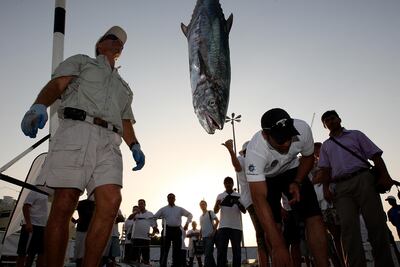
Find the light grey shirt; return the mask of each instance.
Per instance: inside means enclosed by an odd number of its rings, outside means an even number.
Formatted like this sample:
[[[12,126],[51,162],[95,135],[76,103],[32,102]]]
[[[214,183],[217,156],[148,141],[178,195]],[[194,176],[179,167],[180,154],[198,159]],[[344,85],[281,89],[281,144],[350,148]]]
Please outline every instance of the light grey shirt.
[[[53,79],[64,76],[76,76],[68,86],[61,97],[61,103],[58,111],[61,115],[64,108],[69,107],[84,110],[90,116],[100,118],[114,125],[122,133],[123,128],[122,123],[122,119],[127,119],[135,123],[135,121],[131,106],[133,94],[129,86],[121,77],[116,68],[112,69],[108,61],[105,56],[101,55],[94,59],[87,56],[79,54],[70,57],[64,61],[57,67],[52,76]]]
[[[182,222],[182,218],[180,217],[184,216],[187,217],[187,224],[191,222],[193,217],[193,215],[189,212],[183,208],[175,205],[171,207],[171,206],[168,205],[158,210],[154,216],[157,219],[163,218],[166,222],[166,225],[169,226],[176,227],[181,226]]]
[[[212,234],[214,230],[213,224],[217,217],[213,211],[209,210],[207,212],[202,214],[200,217],[200,221],[201,231],[202,237],[210,237]]]

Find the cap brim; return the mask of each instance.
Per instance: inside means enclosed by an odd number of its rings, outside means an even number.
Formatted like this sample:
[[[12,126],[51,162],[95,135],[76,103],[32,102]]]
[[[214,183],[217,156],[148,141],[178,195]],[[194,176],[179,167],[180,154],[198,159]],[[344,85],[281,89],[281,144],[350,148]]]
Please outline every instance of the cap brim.
[[[287,125],[289,126],[273,129],[271,129],[270,132],[271,137],[279,144],[282,144],[291,139],[291,138],[300,134],[297,130],[293,125]]]

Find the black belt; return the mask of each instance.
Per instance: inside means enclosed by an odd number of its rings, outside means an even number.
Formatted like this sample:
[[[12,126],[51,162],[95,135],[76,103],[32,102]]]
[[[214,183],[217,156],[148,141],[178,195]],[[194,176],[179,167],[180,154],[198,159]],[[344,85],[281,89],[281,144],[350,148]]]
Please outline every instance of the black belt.
[[[334,183],[338,183],[349,180],[354,177],[364,172],[370,170],[366,168],[362,168],[349,174],[342,175],[334,178],[333,181]]]
[[[106,128],[116,133],[120,132],[119,131],[115,126],[100,118],[96,117],[89,116],[84,110],[76,109],[77,108],[66,107],[64,110],[63,115],[64,119],[69,119],[82,121],[86,121],[93,124]]]

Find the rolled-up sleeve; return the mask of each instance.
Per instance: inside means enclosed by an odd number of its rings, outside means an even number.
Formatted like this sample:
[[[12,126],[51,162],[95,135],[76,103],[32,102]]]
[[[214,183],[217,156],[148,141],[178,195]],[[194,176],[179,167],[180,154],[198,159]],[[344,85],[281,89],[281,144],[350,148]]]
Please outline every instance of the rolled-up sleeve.
[[[74,55],[61,62],[55,70],[52,75],[52,79],[65,76],[78,76],[80,73],[82,64],[87,60],[84,60],[88,57],[84,55]]]
[[[254,182],[265,181],[265,176],[264,171],[267,161],[266,163],[266,158],[258,153],[254,150],[251,150],[247,149],[246,153],[245,164],[247,181],[250,182]]]

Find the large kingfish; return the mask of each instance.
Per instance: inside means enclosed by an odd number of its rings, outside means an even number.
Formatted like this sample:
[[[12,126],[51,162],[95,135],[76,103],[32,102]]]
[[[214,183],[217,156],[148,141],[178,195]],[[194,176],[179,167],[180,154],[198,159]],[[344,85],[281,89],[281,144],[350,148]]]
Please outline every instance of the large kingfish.
[[[216,129],[223,129],[228,107],[231,75],[230,65],[229,38],[229,34],[233,20],[232,13],[226,21],[219,0],[197,0],[192,16],[191,21],[187,27],[181,22],[181,28],[188,41],[189,61],[190,76],[193,99],[193,104],[194,110],[202,126],[209,134],[213,134]]]

